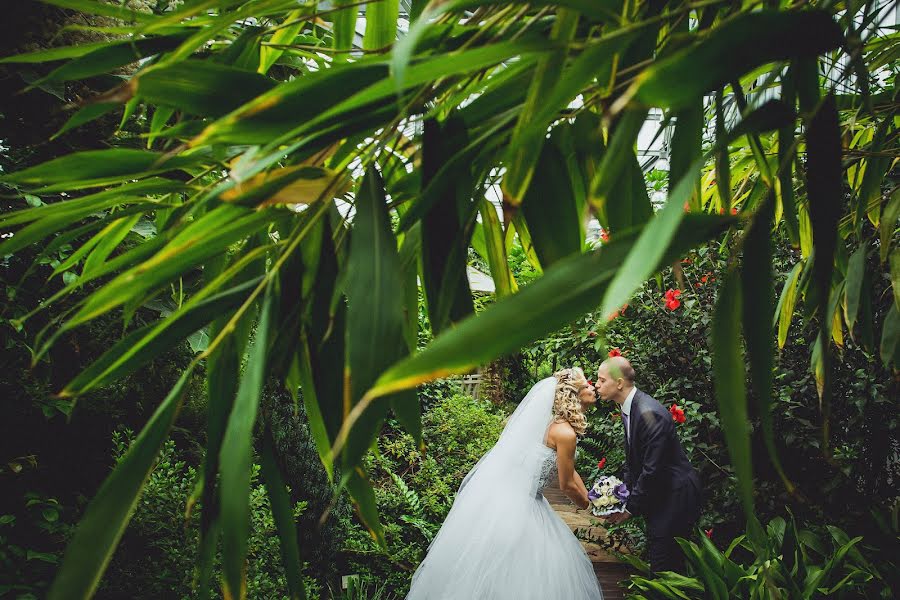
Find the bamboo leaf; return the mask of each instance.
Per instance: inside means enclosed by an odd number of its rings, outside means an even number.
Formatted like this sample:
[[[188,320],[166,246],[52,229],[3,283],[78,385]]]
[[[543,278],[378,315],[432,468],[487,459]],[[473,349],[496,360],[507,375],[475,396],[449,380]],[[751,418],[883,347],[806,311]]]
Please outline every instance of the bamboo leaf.
[[[794,265],[785,282],[774,317],[778,324],[778,346],[781,350],[786,343],[787,335],[792,318],[796,301],[797,285],[802,272],[804,263],[801,261]]]
[[[900,249],[893,251],[890,258],[890,276],[895,304],[900,310]]]
[[[404,334],[401,269],[396,241],[392,234],[382,178],[373,167],[366,174],[357,197],[349,260],[347,286],[347,351],[350,370],[350,398],[344,401],[344,420],[383,370],[408,352]],[[344,465],[351,469],[356,466],[375,439],[390,405],[389,399],[383,399],[367,408],[357,428],[348,438],[343,458]],[[405,420],[416,416],[401,409],[397,414]],[[415,393],[404,401],[416,402]]]
[[[720,289],[715,309],[714,322],[712,333],[714,387],[723,431],[737,479],[738,494],[750,527],[751,538],[760,544],[758,523],[754,525],[755,519],[753,504],[753,476],[751,458],[750,436],[745,383],[744,357],[741,350],[740,329],[743,290],[736,271],[729,271]]]
[[[246,559],[250,520],[249,494],[250,490],[253,446],[253,428],[256,421],[259,402],[265,382],[267,352],[273,324],[270,320],[274,302],[274,291],[268,287],[253,341],[248,351],[247,362],[229,418],[223,439],[220,457],[221,471],[221,496],[223,593],[226,598],[246,598]]]
[[[273,46],[264,46],[260,48],[260,60],[258,69],[258,73],[265,75],[274,64],[283,54],[285,50],[276,46],[286,45],[290,45],[301,31],[305,24],[301,19],[306,12],[304,9],[298,9],[289,13],[281,24],[281,26],[271,37],[270,42]]]
[[[843,34],[828,12],[822,10],[780,11],[764,10],[740,14],[705,32],[698,34],[696,43],[655,63],[641,73],[626,97],[631,96],[643,105],[676,108],[685,106],[700,95],[722,87],[736,77],[767,63],[795,58],[814,57],[839,47],[843,40]]]
[[[271,430],[264,437],[263,450],[261,454],[261,472],[265,481],[273,517],[280,541],[280,549],[291,600],[305,600],[306,594],[303,581],[302,564],[297,536],[297,529],[289,495],[274,453],[274,443],[271,438]]]
[[[367,474],[362,467],[356,467],[348,474],[346,485],[350,493],[360,519],[368,529],[373,538],[380,547],[386,550],[386,543],[382,526],[380,522],[376,498]]]
[[[51,136],[51,140],[55,139],[67,132],[82,125],[97,119],[106,114],[115,110],[120,106],[116,103],[111,103],[100,102],[89,104],[79,109],[56,133]]]
[[[536,253],[544,269],[563,258],[581,251],[580,219],[568,169],[564,156],[552,139],[544,144],[539,156],[538,167],[525,193],[522,205],[522,213],[528,226]]]
[[[162,402],[127,452],[104,482],[88,506],[68,547],[48,595],[51,600],[81,599],[92,596],[133,513],[147,478],[155,465],[157,455],[165,440],[179,410],[187,384],[192,376],[192,369],[188,369],[182,375],[169,394]]]
[[[503,236],[502,225],[493,204],[485,198],[481,201],[480,211],[482,230],[483,231],[486,256],[495,285],[498,299],[509,295],[518,290],[513,274],[510,269]]]
[[[78,375],[59,393],[61,397],[76,396],[130,374],[217,318],[223,313],[227,313],[241,305],[252,290],[260,281],[256,278],[198,302],[193,299],[168,317],[158,322],[136,330],[117,343]]]
[[[858,313],[868,251],[867,244],[863,243],[851,256],[848,266],[845,289],[845,311],[847,326],[852,335],[853,329]]]
[[[887,368],[893,363],[896,367],[898,363],[898,350],[900,350],[900,307],[895,303],[889,307],[884,323],[880,347],[880,354],[882,361]]]
[[[396,38],[399,13],[399,0],[374,0],[366,5],[366,25],[363,43],[364,50],[379,50],[391,46]]]
[[[113,222],[101,233],[103,237],[86,258],[82,271],[83,275],[88,276],[103,264],[110,255],[126,237],[143,215],[139,213],[126,217],[124,217]]]
[[[254,211],[241,207],[226,205],[220,205],[179,232],[163,249],[150,259],[118,276],[88,297],[81,308],[63,327],[67,330],[77,326],[133,299],[142,297],[159,286],[163,285],[187,270],[202,263],[232,244],[259,230],[273,215],[267,211]]]
[[[893,235],[900,217],[900,188],[896,188],[892,194],[881,217],[879,225],[880,235],[880,257],[882,262],[886,261],[890,253],[893,239]]]

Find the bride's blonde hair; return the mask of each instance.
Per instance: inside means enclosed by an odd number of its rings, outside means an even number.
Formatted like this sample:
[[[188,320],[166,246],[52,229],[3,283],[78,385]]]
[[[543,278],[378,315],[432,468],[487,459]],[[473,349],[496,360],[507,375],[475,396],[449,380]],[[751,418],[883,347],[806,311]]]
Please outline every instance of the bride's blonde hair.
[[[579,381],[587,380],[581,368],[575,367],[561,370],[553,374],[557,381],[552,411],[554,422],[565,421],[572,426],[577,435],[581,436],[585,434],[588,425],[587,420],[582,410],[582,406],[578,396],[580,388]]]

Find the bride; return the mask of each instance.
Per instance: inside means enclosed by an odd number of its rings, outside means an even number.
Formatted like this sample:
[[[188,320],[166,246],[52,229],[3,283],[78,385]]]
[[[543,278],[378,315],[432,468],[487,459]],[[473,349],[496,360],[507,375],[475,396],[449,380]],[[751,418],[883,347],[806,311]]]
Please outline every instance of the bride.
[[[586,486],[573,467],[577,436],[584,434],[587,424],[583,411],[596,402],[595,390],[579,367],[563,370],[535,384],[509,419],[496,445],[485,454],[463,480],[450,512],[414,576],[407,600],[470,600],[521,599],[562,600],[601,599],[602,595],[592,566],[581,545],[542,495],[541,488],[557,477],[560,488],[579,508],[586,508],[589,504]]]

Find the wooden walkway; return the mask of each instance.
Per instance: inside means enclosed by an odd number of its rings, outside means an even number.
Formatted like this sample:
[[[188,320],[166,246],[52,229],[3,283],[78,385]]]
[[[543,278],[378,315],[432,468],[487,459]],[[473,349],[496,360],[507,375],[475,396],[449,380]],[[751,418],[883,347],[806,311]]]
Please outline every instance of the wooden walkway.
[[[620,586],[620,582],[624,582],[634,571],[628,564],[623,563],[596,543],[582,541],[581,542],[592,563],[603,594],[603,600],[624,600],[626,591]],[[606,539],[606,530],[600,526],[591,526],[599,520],[591,517],[586,511],[576,512],[575,507],[555,484],[544,489],[543,493],[552,507],[573,532],[577,529],[584,530],[589,538],[596,539]]]

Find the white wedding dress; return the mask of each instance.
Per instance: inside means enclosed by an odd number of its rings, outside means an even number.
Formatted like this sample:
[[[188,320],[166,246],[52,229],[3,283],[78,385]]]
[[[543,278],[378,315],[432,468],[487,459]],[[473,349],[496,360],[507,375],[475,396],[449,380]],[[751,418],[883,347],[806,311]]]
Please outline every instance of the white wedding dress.
[[[556,379],[551,377],[537,383],[511,416],[498,441],[463,480],[450,512],[414,576],[407,600],[595,600],[603,598],[592,565],[580,543],[542,495],[541,489],[558,476],[556,452],[543,443],[551,421]]]

